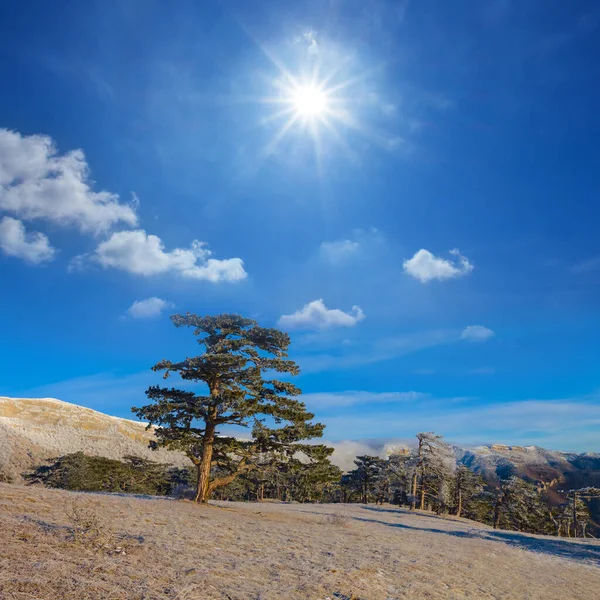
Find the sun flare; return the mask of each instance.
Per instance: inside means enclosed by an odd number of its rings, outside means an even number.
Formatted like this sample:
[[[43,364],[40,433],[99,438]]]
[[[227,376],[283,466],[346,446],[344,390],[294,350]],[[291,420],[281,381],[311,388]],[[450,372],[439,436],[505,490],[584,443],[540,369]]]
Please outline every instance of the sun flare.
[[[314,118],[324,115],[328,109],[328,98],[325,92],[314,85],[303,85],[294,90],[291,95],[292,104],[299,115],[308,118]]]
[[[375,134],[361,119],[365,107],[372,103],[373,94],[366,95],[365,84],[370,71],[353,72],[353,63],[350,57],[341,58],[342,53],[332,52],[333,60],[328,58],[327,52],[321,44],[316,51],[312,32],[308,57],[293,70],[289,68],[278,55],[265,46],[260,46],[274,68],[274,72],[263,77],[270,85],[269,93],[259,99],[261,103],[272,105],[273,110],[260,120],[260,124],[272,129],[272,134],[260,156],[261,162],[273,154],[285,139],[292,140],[296,149],[303,148],[306,140],[311,141],[318,169],[322,175],[322,160],[334,147],[353,159],[355,154],[348,137],[357,133],[379,143],[385,137]]]

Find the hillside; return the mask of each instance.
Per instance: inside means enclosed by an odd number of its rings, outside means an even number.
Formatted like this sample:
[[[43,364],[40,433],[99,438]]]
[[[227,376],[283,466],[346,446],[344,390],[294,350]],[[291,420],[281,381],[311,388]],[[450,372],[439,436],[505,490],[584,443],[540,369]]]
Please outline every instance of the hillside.
[[[97,411],[55,399],[9,398],[0,396],[0,474],[5,473],[18,480],[21,473],[47,458],[78,451],[118,459],[129,454],[169,464],[188,465],[187,459],[177,453],[149,450],[148,443],[153,436],[142,423],[106,415]],[[534,481],[555,501],[562,501],[557,489],[600,485],[600,454],[592,453],[581,454],[547,450],[533,446],[507,446],[497,444],[472,448],[454,446],[457,460],[484,476],[490,483],[513,474]],[[406,443],[362,444],[356,442],[356,452],[386,456],[393,452],[406,452]],[[353,455],[344,444],[332,443],[336,449],[332,461],[345,469],[353,468]]]
[[[163,450],[153,451],[147,447],[154,434],[145,428],[145,424],[125,419],[109,416],[93,410],[51,398],[33,399],[0,397],[0,475],[15,481],[19,481],[21,473],[51,457],[79,451],[109,458],[120,459],[127,455],[134,455],[164,463],[179,465],[187,464],[187,459],[182,455]]]
[[[600,542],[594,540],[578,541],[498,531],[473,522],[405,511],[392,506],[228,503],[204,507],[181,501],[86,494],[0,484],[0,597],[4,599],[85,600],[108,598],[115,600],[326,600],[398,600],[402,599],[457,600],[565,600],[596,597],[600,585]],[[85,534],[83,527],[92,523],[92,533]]]

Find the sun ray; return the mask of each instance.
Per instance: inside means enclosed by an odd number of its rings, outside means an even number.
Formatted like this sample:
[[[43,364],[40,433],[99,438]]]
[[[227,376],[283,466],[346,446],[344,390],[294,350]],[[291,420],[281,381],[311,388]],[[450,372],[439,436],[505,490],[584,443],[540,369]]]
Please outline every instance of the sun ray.
[[[354,162],[356,159],[356,154],[350,147],[348,143],[335,128],[329,121],[327,118],[322,121],[323,126],[328,129],[333,138],[334,142],[340,147],[347,157]]]
[[[266,148],[264,152],[265,158],[271,154],[275,149],[279,143],[283,138],[287,132],[296,122],[299,118],[298,114],[293,114],[287,122],[282,126],[278,132],[272,139]]]
[[[291,115],[294,111],[293,107],[288,105],[287,107],[271,115],[261,118],[258,123],[261,126],[267,125],[269,123],[277,120],[287,115]]]
[[[260,49],[275,70],[274,76],[262,72],[258,76],[271,86],[270,92],[258,99],[259,103],[273,107],[272,115],[259,119],[259,126],[267,126],[281,120],[281,125],[269,136],[264,151],[257,156],[261,163],[272,154],[286,136],[309,139],[312,143],[316,165],[320,178],[324,173],[324,162],[330,148],[337,147],[354,162],[358,156],[350,145],[348,136],[355,132],[378,146],[390,149],[390,137],[375,131],[365,119],[368,110],[374,106],[373,95],[368,93],[366,82],[373,73],[381,69],[383,64],[353,73],[348,70],[354,56],[348,53],[338,54],[338,59],[333,60],[319,48],[318,54],[298,55],[298,69],[292,69],[270,48],[257,42]]]

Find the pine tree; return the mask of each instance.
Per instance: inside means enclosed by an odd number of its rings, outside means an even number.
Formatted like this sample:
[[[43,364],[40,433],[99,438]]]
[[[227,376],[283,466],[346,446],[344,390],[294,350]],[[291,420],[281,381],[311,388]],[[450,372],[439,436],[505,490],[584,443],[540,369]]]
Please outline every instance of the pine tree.
[[[455,515],[461,517],[465,506],[469,503],[472,498],[480,494],[484,488],[484,483],[481,477],[464,465],[460,465],[457,469],[451,484],[451,493],[455,510]]]
[[[451,447],[443,441],[443,437],[432,432],[423,432],[417,434],[418,445],[416,450],[413,454],[409,463],[412,470],[412,478],[410,498],[411,504],[411,511],[415,509],[418,501],[420,510],[424,510],[427,496],[439,499],[440,493],[452,475],[456,466],[455,457]]]
[[[190,313],[171,317],[176,327],[191,327],[204,351],[201,355],[178,362],[162,360],[153,367],[153,371],[164,371],[165,380],[174,371],[185,381],[205,384],[205,395],[179,389],[152,386],[145,392],[152,403],[132,410],[138,417],[149,421],[148,427],[155,426],[156,441],[151,446],[184,452],[196,467],[198,478],[195,501],[206,503],[215,489],[226,485],[242,474],[250,471],[270,460],[277,461],[302,453],[308,458],[330,454],[333,450],[323,446],[299,443],[303,440],[322,436],[324,425],[310,422],[314,417],[296,397],[302,392],[290,382],[266,378],[265,373],[299,374],[299,367],[286,357],[291,338],[277,329],[262,328],[253,320],[230,314],[201,317]],[[251,440],[221,435],[218,429],[225,425],[251,427]]]
[[[382,468],[378,478],[378,495],[381,502],[386,501],[399,504],[406,498],[410,488],[409,473],[407,469],[407,463],[410,458],[408,454],[400,454],[394,453],[389,456],[387,460],[382,463]]]
[[[342,479],[342,485],[353,493],[358,493],[362,503],[368,503],[369,499],[377,495],[379,481],[383,466],[385,461],[379,457],[364,455],[358,457],[353,461],[357,468],[344,475]]]
[[[600,498],[600,488],[589,487],[569,490],[566,493],[568,500],[568,504],[564,507],[562,513],[557,516],[559,517],[552,519],[557,527],[557,535],[560,536],[564,525],[568,537],[571,537],[571,530],[573,533],[573,537],[579,537],[580,532],[582,537],[586,538],[586,530],[589,524],[592,520],[588,503],[591,500]]]
[[[501,481],[500,487],[497,491],[494,506],[493,529],[503,528],[532,533],[546,533],[551,531],[551,524],[547,508],[543,502],[535,486],[517,477],[513,476],[507,480]]]

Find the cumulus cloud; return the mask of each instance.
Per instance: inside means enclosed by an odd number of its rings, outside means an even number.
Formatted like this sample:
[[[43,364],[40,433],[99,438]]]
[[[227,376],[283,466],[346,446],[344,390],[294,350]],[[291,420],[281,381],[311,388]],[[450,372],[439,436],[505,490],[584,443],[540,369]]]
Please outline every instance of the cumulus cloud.
[[[96,233],[106,231],[115,224],[137,225],[137,217],[134,207],[121,203],[118,195],[105,191],[94,192],[83,150],[76,150],[60,155],[50,137],[43,135],[24,136],[20,133],[0,128],[0,210],[6,211],[23,220],[44,219],[61,224],[73,225],[83,231]]]
[[[480,325],[471,325],[473,326],[468,326],[462,331],[461,335],[461,339],[465,339],[471,341],[484,341],[489,339],[495,335],[495,334],[492,330]]]
[[[165,251],[163,240],[158,237],[147,233],[143,230],[115,232],[108,239],[100,243],[91,256],[77,257],[71,265],[75,268],[86,262],[93,261],[107,268],[117,268],[136,275],[150,276],[168,273],[174,273],[185,278],[211,281],[215,283],[223,281],[233,282],[244,279],[247,275],[241,259],[235,258],[220,260],[210,258],[211,253],[206,247],[205,243],[195,240],[188,249],[176,248],[171,251]]]
[[[56,252],[45,235],[38,232],[27,232],[23,223],[16,219],[9,217],[4,217],[0,222],[0,248],[6,255],[16,257],[33,264],[38,264],[52,260]]]
[[[133,304],[128,308],[127,313],[129,316],[135,319],[149,319],[159,317],[165,309],[174,307],[172,303],[157,297],[151,297],[146,299],[133,302]]]
[[[404,261],[403,266],[405,272],[423,283],[426,283],[432,280],[445,280],[467,275],[472,271],[474,267],[465,256],[461,255],[458,249],[451,250],[450,254],[454,256],[454,259],[445,259],[434,255],[429,251],[425,249],[419,249],[412,258]]]
[[[357,306],[353,306],[351,311],[347,313],[337,309],[328,309],[321,298],[307,304],[301,309],[290,315],[282,315],[278,322],[281,327],[292,329],[321,329],[331,327],[349,327],[354,326],[365,317],[361,308]]]

